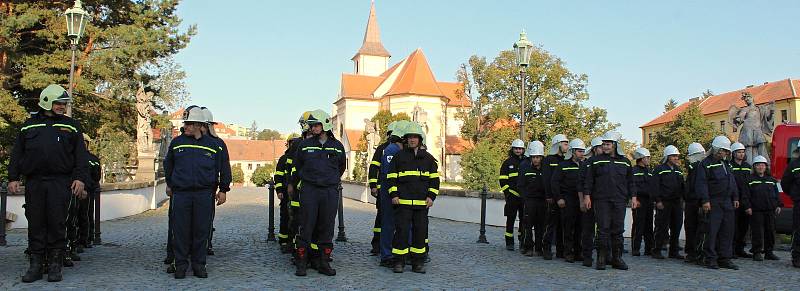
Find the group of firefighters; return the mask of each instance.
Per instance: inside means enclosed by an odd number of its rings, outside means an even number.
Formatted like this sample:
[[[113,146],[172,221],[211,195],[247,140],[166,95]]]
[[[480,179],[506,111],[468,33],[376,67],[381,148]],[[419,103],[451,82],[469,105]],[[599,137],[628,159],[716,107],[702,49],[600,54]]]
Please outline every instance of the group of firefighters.
[[[278,238],[283,253],[291,253],[297,276],[306,276],[308,266],[322,274],[333,276],[337,272],[330,266],[334,225],[339,203],[339,186],[347,163],[342,144],[331,133],[332,125],[328,114],[321,110],[304,112],[299,121],[302,131],[301,137],[289,139],[286,153],[279,160],[274,178],[276,191],[280,201],[280,224]],[[387,141],[378,147],[370,164],[369,179],[372,195],[377,199],[378,211],[373,242],[373,254],[381,256],[381,266],[390,267],[395,273],[403,273],[406,263],[411,264],[413,272],[425,273],[424,265],[427,259],[427,241],[428,209],[432,206],[439,190],[439,178],[437,162],[425,147],[425,134],[418,123],[398,120],[387,127]]]
[[[753,165],[747,164],[743,146],[721,135],[713,139],[708,155],[699,142],[688,145],[685,168],[681,168],[680,150],[671,145],[664,148],[661,163],[651,169],[649,150],[637,148],[629,161],[619,143],[621,135],[612,131],[592,140],[588,148],[580,138],[569,141],[563,133],[552,138],[547,154],[543,142],[515,140],[500,170],[499,183],[505,196],[506,248],[514,251],[514,222],[520,219],[519,236],[521,254],[552,260],[554,256],[570,262],[582,261],[586,267],[629,269],[622,258],[625,214],[629,200],[633,213],[631,255],[664,259],[662,251],[668,245],[668,257],[713,268],[739,269],[730,259],[779,260],[773,252],[775,241],[775,218],[783,205],[778,197],[778,182],[770,175],[767,158],[753,157]],[[79,253],[92,246],[92,202],[100,192],[100,164],[98,158],[87,151],[88,136],[82,133],[79,122],[65,115],[69,94],[59,85],[50,85],[39,94],[39,111],[23,123],[10,156],[8,191],[19,194],[25,181],[25,214],[28,221],[28,251],[31,264],[21,281],[34,283],[48,273],[48,281],[62,280],[62,266],[72,266]],[[322,110],[307,111],[300,117],[301,137],[289,139],[286,153],[279,160],[274,177],[276,192],[281,201],[279,242],[283,253],[291,253],[297,276],[306,276],[308,266],[330,277],[337,273],[331,266],[334,222],[338,209],[342,174],[346,171],[347,162],[343,145],[333,134],[330,116]],[[398,121],[388,124],[386,142],[378,146],[370,162],[368,174],[370,192],[378,201],[371,252],[380,257],[380,265],[402,274],[408,262],[413,272],[424,273],[428,255],[428,212],[439,192],[438,161],[426,150],[426,136],[420,125],[411,121]],[[190,106],[184,111],[182,133],[171,141],[163,163],[170,202],[166,265],[176,279],[184,278],[190,266],[195,277],[207,278],[206,256],[212,254],[211,241],[215,205],[223,204],[230,189],[231,171],[227,147],[215,133],[213,116],[206,107]],[[800,157],[789,164],[779,184],[794,201],[793,218],[792,265],[800,268]],[[680,254],[679,237],[682,226],[686,235],[685,256]],[[748,227],[751,234],[751,254],[744,251]]]
[[[779,185],[794,201],[793,219],[792,264],[800,269],[800,159],[792,160],[779,183],[770,174],[768,160],[762,156],[753,157],[753,165],[746,163],[745,148],[741,143],[733,143],[725,136],[714,137],[708,154],[699,142],[688,145],[685,168],[681,167],[681,154],[675,146],[669,145],[663,149],[663,158],[657,166],[651,168],[650,153],[646,148],[637,148],[632,154],[634,161],[628,160],[619,144],[620,134],[609,132],[592,140],[588,148],[581,139],[568,140],[562,133],[552,137],[548,154],[540,141],[530,142],[526,148],[524,141],[517,139],[512,142],[508,157],[502,164],[498,180],[505,199],[504,213],[507,218],[505,236],[506,248],[513,252],[515,243],[514,232],[515,221],[519,218],[519,232],[520,252],[527,257],[540,256],[547,260],[553,260],[552,245],[556,247],[555,256],[569,262],[582,261],[584,266],[604,270],[608,262],[615,269],[628,270],[628,265],[622,260],[624,223],[628,201],[632,209],[631,255],[666,259],[661,250],[668,249],[667,257],[712,268],[738,269],[732,258],[751,258],[756,261],[780,259],[773,252],[775,244],[775,218],[783,206],[778,194]],[[679,236],[683,226],[685,234],[685,255],[680,255]],[[751,254],[745,251],[747,229],[751,232]],[[596,262],[592,257],[596,249]]]

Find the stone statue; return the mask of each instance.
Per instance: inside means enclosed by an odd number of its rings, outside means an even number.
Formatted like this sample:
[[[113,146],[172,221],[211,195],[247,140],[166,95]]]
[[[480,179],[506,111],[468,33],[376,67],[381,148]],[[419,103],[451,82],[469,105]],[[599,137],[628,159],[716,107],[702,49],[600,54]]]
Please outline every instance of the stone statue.
[[[154,110],[151,101],[153,97],[153,92],[145,92],[144,87],[140,86],[136,94],[137,127],[137,150],[139,153],[152,151],[152,142],[151,119],[150,111]]]
[[[763,156],[769,160],[769,155],[766,147],[767,143],[765,135],[771,136],[774,125],[774,101],[763,105],[755,105],[752,95],[748,92],[743,92],[741,97],[747,105],[739,109],[733,104],[729,109],[729,117],[732,124],[734,132],[739,131],[738,142],[742,143],[745,147],[747,161],[752,164],[752,159],[759,155]]]

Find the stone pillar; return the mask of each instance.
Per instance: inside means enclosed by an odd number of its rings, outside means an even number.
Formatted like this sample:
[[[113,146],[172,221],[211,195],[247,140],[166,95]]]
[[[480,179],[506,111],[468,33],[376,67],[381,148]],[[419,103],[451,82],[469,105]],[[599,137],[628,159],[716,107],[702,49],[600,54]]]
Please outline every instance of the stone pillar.
[[[134,181],[154,181],[156,177],[156,167],[155,160],[156,162],[157,153],[153,151],[148,151],[146,152],[139,152],[137,157],[138,161],[137,168]]]

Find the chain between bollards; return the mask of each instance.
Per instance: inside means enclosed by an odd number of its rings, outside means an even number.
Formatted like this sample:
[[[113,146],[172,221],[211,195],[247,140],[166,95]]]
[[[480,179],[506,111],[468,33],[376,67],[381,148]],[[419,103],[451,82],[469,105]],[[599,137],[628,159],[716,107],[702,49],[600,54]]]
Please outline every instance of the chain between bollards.
[[[486,206],[488,194],[488,190],[485,184],[480,194],[481,198],[481,213],[480,224],[479,237],[476,243],[481,243],[488,244],[485,233],[486,233]]]
[[[268,209],[269,217],[267,241],[276,241],[275,234],[274,235],[275,227],[274,219],[275,195],[275,181],[269,181],[268,184],[269,192],[268,190],[269,198],[269,205]]]
[[[343,186],[339,183],[338,189],[339,197],[338,220],[338,234],[336,240],[338,242],[346,242],[347,240],[345,232],[345,230],[343,212]]]
[[[3,182],[0,186],[0,220],[3,220],[0,224],[0,246],[7,246],[6,235],[6,229],[7,223],[6,225],[7,205],[7,193],[8,195],[7,187],[7,183]]]

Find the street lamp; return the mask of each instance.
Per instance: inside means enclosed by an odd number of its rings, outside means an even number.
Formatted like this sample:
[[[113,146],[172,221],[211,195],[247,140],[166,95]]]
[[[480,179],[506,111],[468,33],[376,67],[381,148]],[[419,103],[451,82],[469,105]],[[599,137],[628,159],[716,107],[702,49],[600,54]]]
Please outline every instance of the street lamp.
[[[524,28],[520,34],[520,38],[513,46],[515,53],[517,64],[520,69],[521,90],[520,111],[521,120],[520,123],[520,139],[527,140],[525,136],[525,97],[525,77],[526,69],[529,65],[530,57],[533,48],[533,44],[527,38]]]
[[[70,40],[72,55],[70,69],[69,83],[68,92],[71,99],[72,97],[74,77],[75,58],[78,42],[84,31],[86,23],[89,18],[89,14],[82,8],[81,0],[76,0],[73,7],[66,10],[65,15],[67,27],[67,35]],[[67,107],[66,115],[71,116],[72,112],[72,107],[71,102]]]

